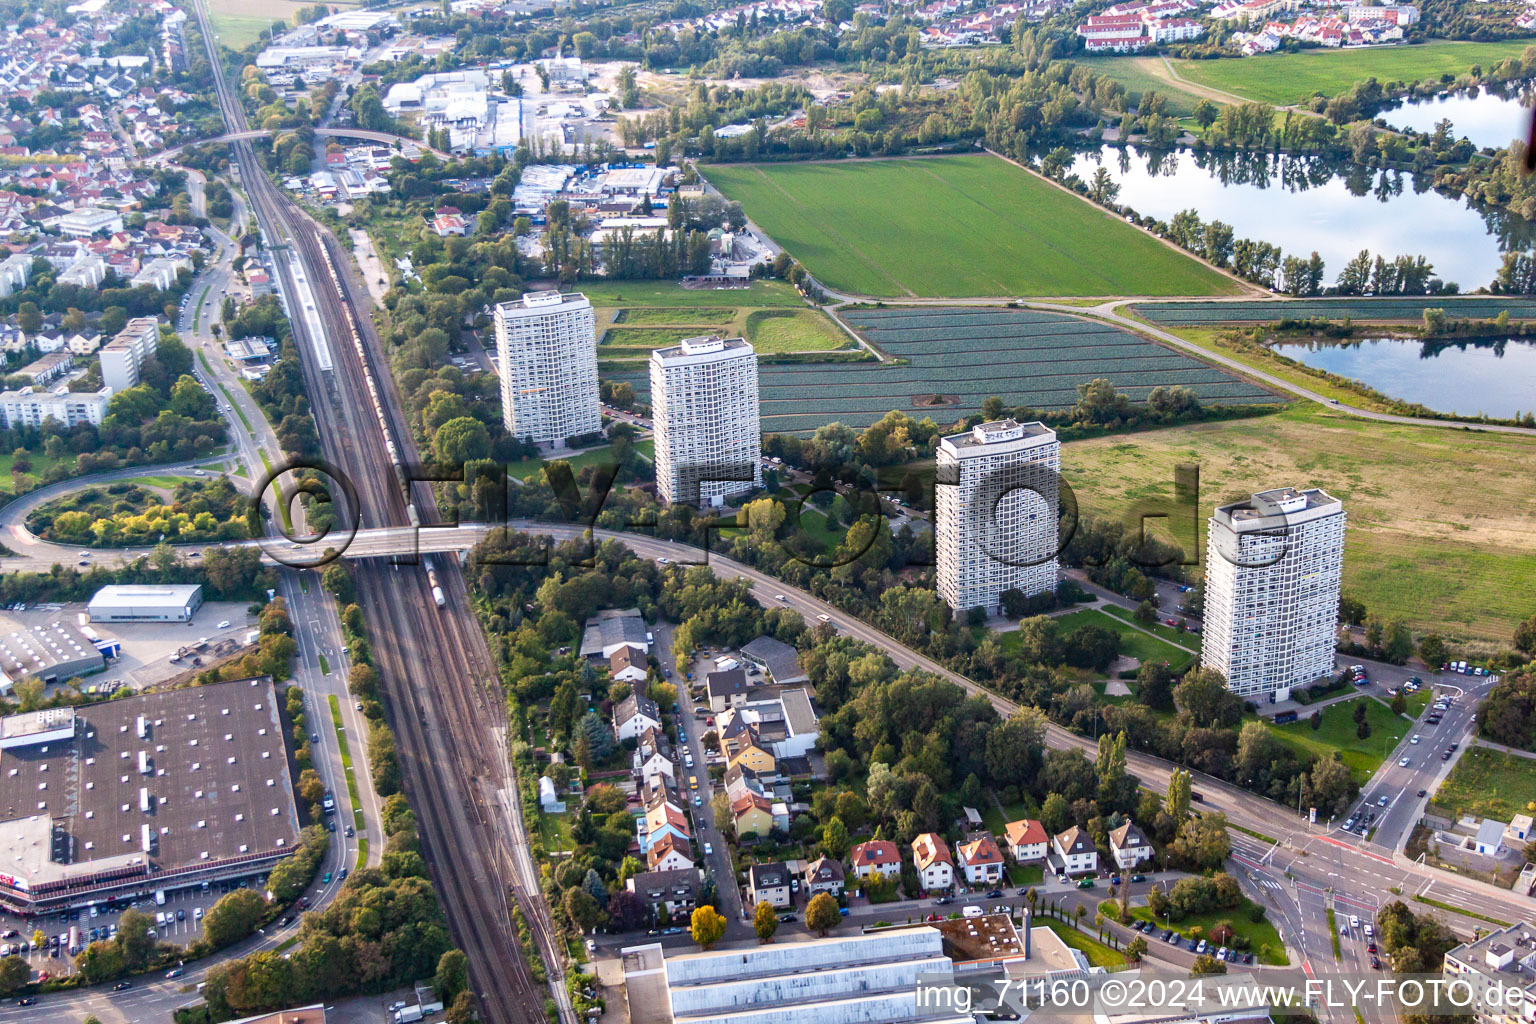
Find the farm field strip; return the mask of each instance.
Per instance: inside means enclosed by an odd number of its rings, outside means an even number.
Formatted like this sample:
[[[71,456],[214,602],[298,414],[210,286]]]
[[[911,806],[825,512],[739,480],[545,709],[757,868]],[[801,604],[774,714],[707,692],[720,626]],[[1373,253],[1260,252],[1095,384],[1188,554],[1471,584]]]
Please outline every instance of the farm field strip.
[[[754,222],[788,249],[827,287],[848,293],[881,296],[1061,295],[1173,295],[1236,294],[1242,289],[1236,282],[1078,198],[997,157],[968,155],[934,158],[710,167],[708,177],[724,194],[741,201]]]
[[[1351,298],[1300,300],[1263,300],[1259,301],[1142,303],[1130,307],[1134,313],[1151,322],[1169,325],[1270,322],[1286,317],[1295,319],[1317,317],[1336,319],[1420,321],[1426,308],[1442,308],[1451,317],[1492,318],[1505,311],[1514,319],[1536,319],[1536,299],[1517,297],[1478,297],[1426,296],[1407,298]]]
[[[864,310],[847,313],[846,320],[885,352],[906,362],[898,364],[762,364],[759,368],[760,405],[765,431],[805,432],[833,419],[858,428],[870,424],[894,408],[947,423],[979,411],[984,400],[995,393],[1007,403],[1045,410],[1065,409],[1077,401],[1077,386],[1096,377],[1108,378],[1132,400],[1143,400],[1155,386],[1181,384],[1193,388],[1202,400],[1229,404],[1278,403],[1276,396],[1200,361],[1112,327],[1056,313],[1003,309],[957,313],[952,307],[916,311]],[[649,384],[639,366],[616,374],[610,363],[604,376],[629,383],[644,396]],[[936,404],[916,404],[917,396],[937,394],[953,399]]]

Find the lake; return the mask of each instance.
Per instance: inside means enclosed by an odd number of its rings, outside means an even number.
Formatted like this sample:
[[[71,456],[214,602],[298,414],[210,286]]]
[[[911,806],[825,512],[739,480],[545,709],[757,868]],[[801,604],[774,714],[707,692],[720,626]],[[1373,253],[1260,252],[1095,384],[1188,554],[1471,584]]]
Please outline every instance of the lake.
[[[1452,342],[1426,343],[1417,339],[1375,338],[1349,343],[1303,342],[1274,345],[1274,351],[1311,367],[1353,379],[1394,398],[1423,405],[1436,411],[1466,415],[1484,414],[1506,418],[1536,410],[1536,340],[1522,338],[1474,339]]]
[[[1364,248],[1387,258],[1424,255],[1433,265],[1436,276],[1467,291],[1492,283],[1501,265],[1503,251],[1536,245],[1536,226],[1506,211],[1489,208],[1430,190],[1428,178],[1316,158],[1259,153],[1225,154],[1144,151],[1107,145],[1078,154],[1070,170],[1087,182],[1102,164],[1120,186],[1118,203],[1166,222],[1182,209],[1195,208],[1203,221],[1220,220],[1233,226],[1237,235],[1278,245],[1288,254],[1305,257],[1315,250],[1325,261],[1325,281],[1331,285],[1346,262]]]
[[[1531,112],[1518,91],[1505,95],[1485,89],[1444,95],[1429,99],[1411,101],[1383,111],[1378,116],[1394,129],[1432,133],[1441,119],[1451,120],[1453,138],[1467,137],[1475,147],[1505,148],[1516,138],[1524,139],[1529,135]]]

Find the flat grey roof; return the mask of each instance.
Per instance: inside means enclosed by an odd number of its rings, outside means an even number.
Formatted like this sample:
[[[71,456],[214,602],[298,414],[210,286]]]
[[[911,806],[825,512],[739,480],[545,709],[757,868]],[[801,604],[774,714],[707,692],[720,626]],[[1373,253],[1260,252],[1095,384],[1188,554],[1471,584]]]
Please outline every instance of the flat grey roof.
[[[79,629],[61,620],[0,635],[0,675],[15,681],[32,675],[45,675],[60,666],[68,667],[70,674],[101,669],[105,663],[103,655]]]
[[[170,585],[108,585],[99,590],[89,601],[89,607],[116,605],[126,607],[140,607],[153,606],[176,610],[183,608],[201,591],[201,584]]]
[[[297,848],[299,824],[273,682],[266,677],[179,688],[77,707],[74,739],[0,749],[0,870],[32,885],[83,876],[142,857],[142,826],[149,824],[156,841],[147,862],[157,870],[166,871]],[[27,830],[15,822],[28,818],[52,821],[55,835],[52,853],[37,861],[16,847],[15,836]],[[141,789],[148,789],[150,812],[141,809]],[[145,718],[146,739],[138,738],[138,717]],[[140,772],[140,752],[146,757],[148,775]]]

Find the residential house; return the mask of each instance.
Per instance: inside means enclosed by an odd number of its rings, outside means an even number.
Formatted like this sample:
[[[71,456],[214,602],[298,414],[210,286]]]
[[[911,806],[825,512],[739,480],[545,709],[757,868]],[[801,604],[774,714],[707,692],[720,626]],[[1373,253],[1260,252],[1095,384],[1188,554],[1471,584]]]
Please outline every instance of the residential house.
[[[845,871],[841,862],[827,857],[823,855],[810,863],[806,868],[804,876],[805,890],[809,898],[824,892],[840,897],[844,889]]]
[[[1497,856],[1503,848],[1503,838],[1507,826],[1503,822],[1490,818],[1484,818],[1474,838],[1476,853],[1492,856]]]
[[[729,767],[741,764],[760,776],[773,774],[776,766],[774,756],[762,745],[756,728],[737,715],[732,713],[724,715],[718,720],[717,729],[722,751]]]
[[[1044,860],[1048,854],[1049,838],[1041,822],[1033,819],[1021,819],[1008,823],[1005,827],[1005,841],[1010,855],[1016,863],[1025,864]]]
[[[739,667],[724,671],[713,671],[706,675],[706,692],[709,705],[716,714],[724,713],[729,708],[738,707],[746,703],[750,688],[745,671]]]
[[[1124,824],[1110,832],[1109,841],[1112,857],[1117,867],[1124,869],[1129,869],[1153,856],[1153,848],[1147,837],[1128,819]]]
[[[935,833],[923,833],[914,839],[912,845],[914,860],[921,888],[926,892],[945,891],[954,885],[954,862],[947,844],[943,838]]]
[[[659,709],[654,701],[637,694],[632,694],[613,707],[613,726],[616,737],[622,742],[627,739],[637,739],[647,729],[660,729],[662,725]]]
[[[723,783],[728,798],[733,801],[747,793],[754,793],[761,796],[767,796],[764,784],[756,772],[739,762],[728,768],[724,774]]]
[[[740,652],[745,660],[767,674],[776,685],[784,686],[808,682],[808,676],[799,663],[798,653],[794,647],[771,637],[763,636],[754,639],[741,648]]]
[[[746,728],[751,728],[754,744],[768,751],[776,758],[805,758],[819,743],[819,722],[805,689],[793,689],[764,700],[754,700],[726,709],[720,713],[718,729],[722,739],[737,735]]]
[[[638,741],[633,760],[635,776],[643,781],[648,781],[659,774],[676,781],[676,766],[669,753],[665,736],[659,729],[651,728],[642,733]]]
[[[957,862],[969,885],[986,885],[998,883],[1004,876],[1004,862],[1002,854],[990,833],[982,833],[956,846]]]
[[[855,877],[861,879],[869,878],[877,873],[884,877],[894,877],[900,874],[902,863],[898,848],[895,843],[887,840],[872,840],[856,845],[850,852],[849,858]]]
[[[646,871],[630,876],[626,881],[626,887],[644,901],[657,916],[664,913],[673,918],[690,913],[696,906],[700,883],[700,872],[692,868],[680,870]]]
[[[782,861],[764,864],[754,864],[748,868],[748,899],[753,904],[765,902],[777,908],[784,908],[792,905],[790,872]]]
[[[625,681],[633,684],[642,682],[646,679],[648,666],[646,653],[644,649],[625,644],[609,657],[609,670],[610,678],[616,681]]]
[[[1096,871],[1098,853],[1092,841],[1082,829],[1073,826],[1053,838],[1053,851],[1063,864],[1066,874],[1076,874]]]
[[[650,846],[646,853],[648,868],[652,871],[670,871],[689,870],[694,867],[694,859],[691,844],[687,841],[668,834]]]
[[[641,842],[642,849],[646,851],[668,836],[691,844],[691,836],[687,816],[679,806],[670,802],[662,802],[648,809],[645,816],[646,833]]]
[[[773,802],[765,797],[752,793],[748,793],[732,801],[730,809],[734,831],[738,839],[749,833],[759,836],[767,836],[774,829]]]

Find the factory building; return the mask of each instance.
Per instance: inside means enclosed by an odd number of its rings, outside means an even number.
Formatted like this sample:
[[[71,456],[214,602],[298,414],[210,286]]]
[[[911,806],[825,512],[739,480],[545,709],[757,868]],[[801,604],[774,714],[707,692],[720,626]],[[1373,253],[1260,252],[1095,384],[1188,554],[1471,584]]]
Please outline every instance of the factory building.
[[[0,908],[23,915],[35,915],[147,896],[159,891],[259,875],[295,851],[300,841],[298,814],[274,685],[269,676],[154,692],[100,703],[25,713],[0,720]]]
[[[173,585],[107,585],[93,596],[88,604],[89,614],[92,622],[189,622],[203,602],[202,586],[197,584]]]
[[[105,658],[94,642],[75,627],[61,621],[0,635],[0,694],[11,695],[16,683],[28,678],[37,678],[46,684],[60,682],[101,671],[105,668]]]

